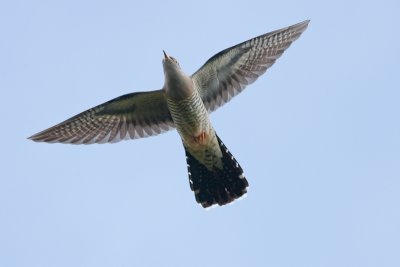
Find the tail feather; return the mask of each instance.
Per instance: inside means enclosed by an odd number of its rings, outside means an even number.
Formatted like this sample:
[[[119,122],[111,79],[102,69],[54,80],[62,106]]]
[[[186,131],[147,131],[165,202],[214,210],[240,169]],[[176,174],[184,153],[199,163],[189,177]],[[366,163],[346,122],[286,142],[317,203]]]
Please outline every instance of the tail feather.
[[[243,170],[239,164],[223,143],[217,135],[218,143],[222,152],[222,163],[223,167],[222,169],[215,167],[211,171],[204,165],[193,157],[185,147],[189,175],[189,179],[191,190],[194,191],[196,201],[206,208],[215,204],[222,205],[227,204],[244,195],[247,191],[246,189],[249,185],[243,174]]]

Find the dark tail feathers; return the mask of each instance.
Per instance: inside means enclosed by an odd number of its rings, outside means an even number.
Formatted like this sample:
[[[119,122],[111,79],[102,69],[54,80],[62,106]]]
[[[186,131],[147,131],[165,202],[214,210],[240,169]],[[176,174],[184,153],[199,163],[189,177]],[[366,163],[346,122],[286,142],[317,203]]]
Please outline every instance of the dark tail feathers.
[[[223,156],[222,161],[223,169],[216,168],[210,171],[207,167],[198,161],[185,149],[189,175],[189,180],[191,189],[195,194],[196,201],[201,204],[204,208],[209,207],[215,204],[222,205],[227,204],[244,195],[247,191],[248,183],[243,174],[243,170],[233,156],[222,142],[218,136],[217,137]]]

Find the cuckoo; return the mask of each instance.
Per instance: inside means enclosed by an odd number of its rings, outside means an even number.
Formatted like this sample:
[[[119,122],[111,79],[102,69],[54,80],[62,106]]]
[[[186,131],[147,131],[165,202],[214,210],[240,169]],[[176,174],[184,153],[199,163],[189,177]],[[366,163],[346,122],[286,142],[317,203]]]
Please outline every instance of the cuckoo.
[[[164,52],[163,65],[165,81],[162,89],[152,91],[131,93],[116,98],[92,108],[30,137],[31,141],[56,142],[74,144],[111,143],[127,139],[133,139],[156,135],[172,129],[176,128],[181,138],[186,156],[190,188],[194,192],[196,201],[204,207],[209,207],[215,204],[225,205],[241,197],[247,192],[248,182],[244,175],[241,167],[216,133],[209,119],[209,114],[238,94],[247,86],[259,78],[307,28],[309,20],[261,35],[226,49],[216,54],[193,74],[189,76],[182,70],[177,60]]]

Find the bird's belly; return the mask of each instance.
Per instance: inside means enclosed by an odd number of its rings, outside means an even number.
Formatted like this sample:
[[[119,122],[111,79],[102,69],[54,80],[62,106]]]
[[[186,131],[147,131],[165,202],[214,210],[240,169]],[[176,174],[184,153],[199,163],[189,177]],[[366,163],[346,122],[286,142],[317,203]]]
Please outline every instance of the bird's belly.
[[[192,147],[199,145],[204,145],[213,133],[212,128],[210,124],[208,113],[198,93],[195,91],[191,96],[185,99],[181,100],[177,100],[167,99],[168,106],[175,125],[185,145]]]
[[[194,94],[186,99],[178,101],[167,98],[168,107],[178,132],[187,151],[192,155],[200,162],[204,164],[210,170],[215,167],[222,168],[222,153],[218,144],[215,132],[210,122],[208,113],[199,95],[196,90]]]

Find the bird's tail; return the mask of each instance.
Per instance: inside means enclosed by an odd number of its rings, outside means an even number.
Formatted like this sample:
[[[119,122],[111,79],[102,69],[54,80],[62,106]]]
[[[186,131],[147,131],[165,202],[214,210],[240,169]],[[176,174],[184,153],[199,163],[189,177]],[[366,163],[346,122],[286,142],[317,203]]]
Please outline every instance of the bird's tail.
[[[248,183],[243,174],[243,170],[239,164],[223,143],[217,135],[218,142],[222,153],[222,163],[223,167],[222,169],[215,167],[211,171],[204,165],[193,157],[185,147],[189,176],[189,180],[191,189],[195,194],[196,201],[201,204],[204,208],[209,207],[215,204],[222,205],[227,204],[244,195],[247,191]]]

